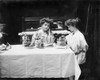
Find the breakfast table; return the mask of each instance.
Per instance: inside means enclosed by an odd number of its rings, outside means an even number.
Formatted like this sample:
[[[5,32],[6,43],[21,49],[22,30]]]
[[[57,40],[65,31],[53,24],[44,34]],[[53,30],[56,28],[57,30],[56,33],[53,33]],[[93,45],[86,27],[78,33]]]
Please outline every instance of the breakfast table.
[[[74,75],[75,76],[75,80],[78,80],[81,74],[81,70],[77,62],[74,52],[69,48],[50,47],[38,48],[33,48],[25,47],[22,45],[11,45],[11,49],[8,49],[10,50],[0,52],[0,77],[3,78],[67,78]]]

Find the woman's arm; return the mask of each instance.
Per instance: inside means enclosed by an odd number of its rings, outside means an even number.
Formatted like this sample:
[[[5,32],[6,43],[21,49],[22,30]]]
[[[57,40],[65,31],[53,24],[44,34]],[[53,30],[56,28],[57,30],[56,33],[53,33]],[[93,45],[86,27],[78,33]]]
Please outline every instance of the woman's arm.
[[[38,32],[37,34],[37,32],[33,34],[31,41],[30,46],[35,46],[35,41],[37,37]]]

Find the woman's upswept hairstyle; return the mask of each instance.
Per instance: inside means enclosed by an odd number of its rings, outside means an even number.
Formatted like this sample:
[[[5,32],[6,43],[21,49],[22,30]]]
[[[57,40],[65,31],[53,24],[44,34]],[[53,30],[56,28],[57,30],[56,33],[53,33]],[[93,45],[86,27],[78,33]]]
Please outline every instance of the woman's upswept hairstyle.
[[[73,26],[77,26],[76,25],[79,21],[81,19],[77,18],[75,19],[69,19],[65,21],[65,26],[69,26],[69,25]]]
[[[44,24],[45,22],[49,23],[53,23],[53,19],[47,18],[43,18],[41,19],[40,20],[40,25]]]

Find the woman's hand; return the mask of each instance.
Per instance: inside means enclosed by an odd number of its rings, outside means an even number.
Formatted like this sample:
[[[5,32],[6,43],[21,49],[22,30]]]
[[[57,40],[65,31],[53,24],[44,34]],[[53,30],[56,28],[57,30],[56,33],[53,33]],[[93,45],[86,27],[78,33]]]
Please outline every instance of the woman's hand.
[[[78,63],[78,64],[82,64],[86,62],[86,53],[84,52],[82,52],[76,55],[76,56]]]

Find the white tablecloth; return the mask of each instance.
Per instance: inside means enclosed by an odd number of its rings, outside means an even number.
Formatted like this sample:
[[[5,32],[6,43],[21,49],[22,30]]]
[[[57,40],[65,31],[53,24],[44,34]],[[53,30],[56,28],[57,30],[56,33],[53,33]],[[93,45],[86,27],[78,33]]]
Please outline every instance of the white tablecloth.
[[[38,48],[33,49],[29,49],[24,47],[21,45],[14,45],[13,44],[12,49],[11,49],[5,52],[0,54],[0,60],[1,76],[3,79],[4,77],[11,78],[23,78],[28,77],[26,78],[30,77],[32,78],[36,77],[51,78],[64,78],[69,77],[75,75],[75,79],[78,80],[79,76],[80,76],[81,72],[80,68],[76,60],[75,55],[72,51],[71,49],[59,49],[51,47],[42,49],[36,49]]]

